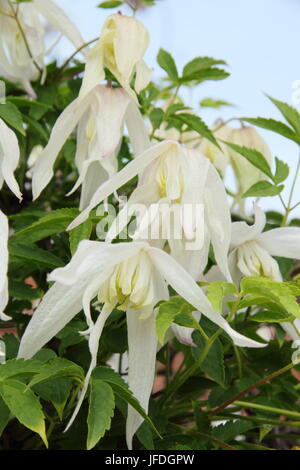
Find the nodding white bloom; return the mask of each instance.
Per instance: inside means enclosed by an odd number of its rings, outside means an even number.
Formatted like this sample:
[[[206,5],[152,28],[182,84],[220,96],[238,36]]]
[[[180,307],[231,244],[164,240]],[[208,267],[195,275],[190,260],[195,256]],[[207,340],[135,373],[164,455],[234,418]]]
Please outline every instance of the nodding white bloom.
[[[46,294],[33,316],[21,340],[18,357],[30,358],[54,336],[77,314],[83,309],[88,323],[89,347],[92,359],[81,396],[69,425],[74,421],[83,400],[93,368],[96,366],[99,340],[107,318],[115,307],[126,310],[128,330],[129,358],[129,386],[146,411],[147,410],[155,373],[155,361],[157,346],[157,339],[155,329],[155,306],[158,301],[169,299],[168,284],[197,309],[227,332],[235,344],[244,347],[259,347],[263,345],[243,336],[232,329],[223,317],[212,308],[204,293],[192,278],[170,255],[144,242],[138,242],[114,244],[95,241],[82,241],[69,264],[52,272],[48,280],[56,282]],[[132,438],[142,421],[139,415],[129,406],[127,422],[127,442],[130,449],[132,445]],[[90,302],[96,295],[103,308],[94,324],[90,312]]]
[[[44,149],[45,148],[41,145],[37,145],[33,147],[29,155],[27,162],[28,171],[26,173],[27,178],[32,179],[33,174],[32,170],[33,168],[36,164],[38,160]]]
[[[136,96],[130,84],[135,74],[134,90],[138,93],[146,87],[150,81],[151,77],[151,71],[143,61],[143,57],[149,43],[149,34],[144,25],[134,18],[124,15],[120,13],[116,13],[107,18],[102,29],[99,41],[90,50],[87,60],[80,97],[83,97],[102,80],[105,78],[105,67],[111,72],[131,97],[136,101]]]
[[[20,152],[17,138],[15,134],[5,123],[1,118],[0,120],[0,188],[1,190],[4,181],[17,198],[21,200],[22,196],[17,182],[14,176],[14,172],[18,165],[19,160],[20,156]]]
[[[234,171],[238,188],[238,193],[241,194],[245,193],[251,186],[263,179],[265,179],[265,175],[260,170],[255,167],[242,156],[238,153],[227,147],[228,154]],[[234,144],[256,150],[262,153],[270,165],[272,165],[272,156],[269,148],[265,141],[253,127],[249,126],[244,126],[237,129],[233,129],[225,136],[225,140]]]
[[[1,261],[0,266],[0,320],[5,321],[11,318],[4,314],[4,310],[8,302],[8,282],[7,278],[8,260],[8,251],[7,246],[9,230],[8,223],[6,216],[0,211],[0,257]]]
[[[300,319],[295,319],[294,321],[290,323],[286,322],[281,323],[281,325],[286,332],[291,338],[293,341],[292,347],[296,350],[293,354],[292,359],[292,360],[295,364],[299,364],[300,362]]]
[[[38,68],[45,70],[44,59],[48,52],[45,46],[45,36],[46,30],[42,17],[44,17],[52,26],[63,34],[73,43],[76,48],[80,48],[84,43],[80,33],[61,8],[50,0],[35,0],[16,4],[7,0],[0,0],[0,76],[12,81],[21,83],[23,87],[31,96],[36,96],[31,86],[30,82],[38,79],[40,73]],[[17,15],[18,21],[13,17]],[[28,47],[32,56],[31,58],[28,49]],[[25,34],[26,42],[24,39]]]
[[[123,130],[125,121],[131,141],[133,152],[136,156],[150,145],[142,117],[136,105],[122,88],[114,88],[98,85],[80,101],[76,99],[63,111],[53,127],[49,142],[39,157],[33,169],[33,199],[37,198],[53,176],[53,167],[56,159],[65,142],[75,128],[77,127],[77,148],[75,158],[75,162],[79,172],[79,177],[72,191],[73,193],[82,183],[81,209],[85,208],[97,188],[109,177],[117,172],[117,160],[116,156],[122,140]]]
[[[231,251],[229,257],[229,265],[233,279],[238,282],[242,276],[265,276],[281,282],[282,278],[277,261],[272,257],[275,256],[296,259],[300,259],[300,228],[294,227],[287,227],[277,228],[263,232],[266,222],[266,216],[259,206],[255,204],[255,223],[250,226],[244,222],[236,222],[232,224],[232,228]]]
[[[208,157],[213,164],[219,171],[224,178],[226,171],[229,161],[228,147],[220,141],[219,144],[220,148],[219,148],[207,139],[202,139],[200,144],[198,148],[199,148],[206,157]],[[233,129],[226,125],[217,124],[211,129],[216,139],[223,140],[229,140],[229,136]]]
[[[191,209],[195,213],[191,218],[187,209],[181,221],[182,235],[174,237],[173,231],[177,230],[177,224],[173,224],[169,233],[164,234],[169,243],[173,255],[197,280],[207,263],[210,242],[212,243],[216,260],[227,279],[231,279],[228,267],[227,257],[229,248],[231,232],[231,218],[224,185],[216,170],[207,158],[199,151],[187,148],[174,141],[164,141],[151,147],[102,185],[95,193],[86,209],[70,224],[69,229],[73,228],[83,222],[88,216],[90,210],[135,176],[139,174],[139,183],[126,204],[115,219],[107,235],[107,240],[113,240],[126,226],[134,212],[137,216],[137,230],[135,234],[135,239],[151,239],[155,237],[144,236],[144,232],[151,229],[151,224],[164,223],[164,217],[160,217],[160,207],[167,210],[167,215],[171,219],[170,214],[176,207]],[[203,228],[204,234],[196,248],[185,250],[187,239],[191,240],[199,228]],[[140,205],[147,210],[143,213],[139,214]],[[198,208],[204,209],[198,218]]]

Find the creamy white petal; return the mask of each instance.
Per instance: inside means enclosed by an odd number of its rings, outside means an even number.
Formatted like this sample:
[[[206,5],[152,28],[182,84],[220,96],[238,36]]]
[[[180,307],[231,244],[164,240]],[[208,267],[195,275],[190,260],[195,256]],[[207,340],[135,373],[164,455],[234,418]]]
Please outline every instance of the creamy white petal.
[[[101,42],[99,42],[90,49],[87,55],[87,60],[81,88],[80,90],[79,97],[80,100],[84,99],[87,94],[101,81],[105,79],[105,75],[103,59],[103,46]]]
[[[80,32],[77,28],[71,21],[64,11],[55,3],[50,0],[34,0],[33,3],[37,9],[55,28],[63,33],[74,45],[77,49],[83,46],[84,42]]]
[[[89,205],[69,226],[66,230],[71,230],[86,220],[90,211],[97,205],[139,173],[146,169],[149,165],[172,145],[175,144],[171,141],[165,141],[151,147],[134,160],[129,163],[120,171],[109,180],[100,186],[94,195]]]
[[[298,260],[300,259],[300,228],[296,227],[283,227],[274,229],[261,233],[257,238],[257,242],[267,251],[273,256],[283,257],[290,258]]]
[[[4,314],[4,310],[8,302],[8,283],[7,279],[8,259],[8,247],[7,247],[9,231],[8,221],[6,217],[0,209],[0,260],[1,258],[0,267],[0,320],[5,321],[11,318]]]
[[[177,323],[171,323],[171,328],[174,334],[180,343],[190,346],[195,346],[194,342],[193,344],[192,334],[195,330],[192,328],[185,327],[175,324]],[[193,315],[198,323],[201,317],[201,313],[196,311],[197,312],[193,312]]]
[[[127,108],[125,119],[127,128],[134,157],[136,157],[142,153],[149,148],[151,144],[150,141],[143,117],[140,112],[135,102],[132,99]]]
[[[33,191],[33,199],[36,199],[47,185],[53,176],[53,166],[60,151],[68,138],[77,125],[80,119],[84,114],[90,105],[92,97],[92,93],[84,100],[79,103],[78,99],[74,100],[62,113],[57,120],[52,130],[49,141],[33,169],[33,177],[32,181]]]
[[[170,285],[174,288],[176,292],[184,298],[195,307],[198,311],[202,313],[226,332],[237,346],[246,347],[264,347],[264,345],[246,337],[233,330],[228,323],[218,312],[214,311],[202,290],[196,283],[192,277],[173,259],[166,253],[155,248],[149,248],[148,252],[157,268]]]
[[[145,319],[140,319],[141,311],[138,310],[128,309],[127,314],[128,338],[129,349],[128,358],[129,365],[128,382],[130,388],[137,399],[146,412],[148,411],[148,404],[152,389],[155,373],[155,365],[157,346],[157,340],[155,326],[155,314]],[[132,450],[132,440],[133,436],[143,421],[143,419],[129,404],[128,411],[128,415],[126,425],[126,439],[128,448]]]
[[[255,239],[263,230],[266,223],[266,218],[265,214],[260,207],[256,204],[254,204],[255,217],[255,221],[253,225],[249,225],[245,222],[235,222],[232,224],[231,247],[235,247],[247,241]]]
[[[144,60],[141,60],[137,63],[136,68],[135,89],[138,94],[145,88],[146,88],[150,81],[151,81],[152,69],[147,66]]]
[[[20,156],[20,152],[17,138],[15,134],[5,123],[1,118],[0,120],[0,180],[3,179],[6,183],[10,189],[16,196],[20,200],[22,199],[22,195],[19,188],[18,184],[14,176],[14,172],[18,165]]]
[[[231,220],[230,211],[228,203],[226,191],[223,183],[216,169],[210,164],[206,183],[205,200],[205,205],[206,219],[212,244],[214,249],[214,253],[217,264],[224,275],[229,282],[231,281],[231,277],[228,266],[228,255],[231,237]]]

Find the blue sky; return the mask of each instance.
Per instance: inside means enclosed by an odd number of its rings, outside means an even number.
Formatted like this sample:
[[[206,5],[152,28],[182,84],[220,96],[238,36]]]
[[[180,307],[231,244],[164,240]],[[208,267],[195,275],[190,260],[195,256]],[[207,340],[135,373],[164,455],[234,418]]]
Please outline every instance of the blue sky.
[[[147,26],[151,36],[151,44],[146,56],[147,63],[154,69],[154,77],[159,78],[162,74],[155,60],[159,48],[163,47],[174,55],[179,68],[194,57],[204,55],[227,60],[231,77],[223,81],[207,83],[198,87],[188,98],[195,109],[202,98],[209,96],[224,99],[237,105],[237,108],[230,108],[219,111],[209,110],[201,111],[201,115],[209,125],[218,117],[227,118],[234,116],[261,116],[279,119],[281,115],[263,93],[292,104],[293,82],[300,79],[300,0],[294,0],[158,0],[157,5],[138,13],[137,17]],[[80,29],[85,40],[91,39],[97,36],[106,17],[115,10],[105,10],[96,8],[97,0],[57,0]],[[268,143],[273,154],[286,161],[291,166],[290,181],[294,173],[298,156],[297,145],[268,131],[260,130],[261,133]],[[59,55],[64,58],[73,51],[72,46],[65,41],[61,41],[59,48]],[[263,203],[264,208],[282,208],[277,198],[266,198]],[[300,198],[300,178],[296,187],[296,203]],[[300,207],[294,214],[300,217]],[[122,7],[123,12],[129,11]],[[282,193],[287,196],[289,191]]]

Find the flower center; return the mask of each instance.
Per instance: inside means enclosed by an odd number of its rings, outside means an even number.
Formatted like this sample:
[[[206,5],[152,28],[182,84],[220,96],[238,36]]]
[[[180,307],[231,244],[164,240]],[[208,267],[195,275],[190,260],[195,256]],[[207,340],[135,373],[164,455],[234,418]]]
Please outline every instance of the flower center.
[[[160,158],[156,175],[156,180],[159,186],[159,193],[161,198],[166,198],[170,199],[175,202],[180,202],[181,199],[184,192],[184,177],[182,165],[180,160],[180,156],[178,152],[170,151]]]
[[[148,306],[153,303],[154,297],[153,274],[153,269],[152,264],[146,252],[142,251],[138,254],[115,266],[114,270],[111,276],[100,288],[98,296],[100,302],[111,304],[119,304],[118,309],[125,310],[129,307],[136,309]]]
[[[267,251],[260,246],[256,241],[250,241],[243,244],[237,248],[237,265],[241,272],[246,276],[262,276],[278,280],[278,277],[280,277],[279,270],[278,266],[275,260],[271,257]]]

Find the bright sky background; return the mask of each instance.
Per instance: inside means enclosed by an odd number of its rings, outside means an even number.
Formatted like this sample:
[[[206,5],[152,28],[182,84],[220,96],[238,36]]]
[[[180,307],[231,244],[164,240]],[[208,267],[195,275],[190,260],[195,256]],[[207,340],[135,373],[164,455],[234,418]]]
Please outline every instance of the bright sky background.
[[[208,82],[194,90],[189,103],[197,109],[198,102],[205,97],[221,98],[240,106],[233,108],[201,111],[201,115],[209,125],[218,117],[227,118],[234,116],[260,116],[280,119],[280,114],[264,95],[265,92],[278,99],[292,104],[293,82],[300,79],[300,0],[158,0],[156,5],[138,13],[137,17],[147,26],[151,36],[151,44],[146,56],[146,61],[154,70],[154,77],[158,78],[163,75],[155,59],[159,48],[163,47],[173,54],[179,68],[196,56],[210,56],[228,61],[231,76],[224,81]],[[83,37],[87,41],[97,36],[106,17],[117,10],[104,10],[95,7],[101,0],[55,0],[65,10],[82,32]],[[291,167],[289,182],[294,174],[298,157],[298,150],[295,144],[268,131],[259,131],[268,143],[273,154],[286,161]],[[67,41],[61,41],[59,47],[59,57],[66,57],[74,50]],[[264,208],[282,208],[278,198],[266,198],[263,203]],[[300,178],[295,193],[295,203],[300,199]],[[300,217],[300,206],[293,215]],[[122,6],[121,10],[126,13],[130,10]],[[282,194],[287,198],[289,190]],[[300,104],[295,104],[300,111]]]

